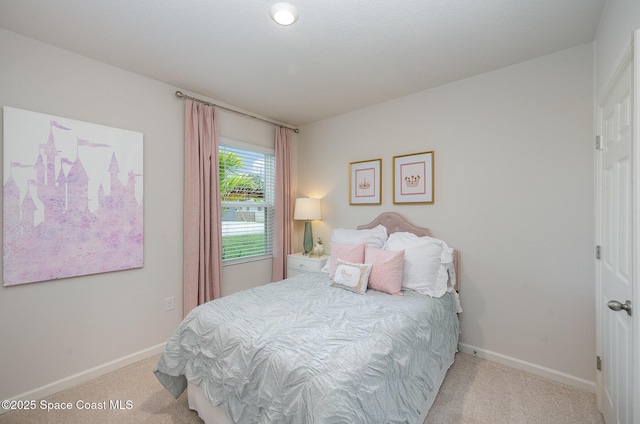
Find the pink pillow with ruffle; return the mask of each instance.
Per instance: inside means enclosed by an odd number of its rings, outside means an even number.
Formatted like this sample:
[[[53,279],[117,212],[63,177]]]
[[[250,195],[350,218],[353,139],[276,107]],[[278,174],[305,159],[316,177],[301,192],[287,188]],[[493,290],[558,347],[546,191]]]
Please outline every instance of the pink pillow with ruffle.
[[[365,243],[355,244],[343,244],[332,242],[331,245],[331,259],[330,278],[333,280],[335,276],[335,272],[338,265],[337,263],[338,259],[347,262],[358,264],[364,264],[365,248]]]
[[[373,265],[369,278],[368,288],[394,295],[403,295],[401,290],[404,266],[404,250],[396,251],[391,251],[383,250],[367,246],[366,249],[364,263]]]

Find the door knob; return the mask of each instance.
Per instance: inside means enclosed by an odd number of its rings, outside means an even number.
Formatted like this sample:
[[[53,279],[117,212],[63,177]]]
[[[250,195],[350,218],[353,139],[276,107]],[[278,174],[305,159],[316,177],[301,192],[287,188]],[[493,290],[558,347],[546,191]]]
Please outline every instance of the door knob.
[[[628,300],[623,304],[618,301],[614,300],[612,300],[607,303],[607,305],[611,310],[616,311],[625,310],[630,317],[632,314],[632,305],[631,301]]]

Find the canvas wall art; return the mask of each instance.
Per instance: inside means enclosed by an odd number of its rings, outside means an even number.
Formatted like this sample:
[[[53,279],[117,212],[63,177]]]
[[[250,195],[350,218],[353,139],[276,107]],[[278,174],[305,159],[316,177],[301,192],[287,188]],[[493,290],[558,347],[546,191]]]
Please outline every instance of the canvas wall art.
[[[3,107],[3,282],[4,286],[143,267],[143,133],[130,131],[8,107]]]

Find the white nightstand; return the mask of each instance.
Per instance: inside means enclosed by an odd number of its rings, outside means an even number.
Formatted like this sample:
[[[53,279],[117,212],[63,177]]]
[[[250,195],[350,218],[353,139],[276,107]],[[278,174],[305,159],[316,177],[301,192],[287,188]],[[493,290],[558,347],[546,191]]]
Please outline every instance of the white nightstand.
[[[311,272],[319,272],[325,265],[330,256],[331,255],[315,256],[306,256],[301,253],[287,255],[287,278],[289,278],[302,273]]]

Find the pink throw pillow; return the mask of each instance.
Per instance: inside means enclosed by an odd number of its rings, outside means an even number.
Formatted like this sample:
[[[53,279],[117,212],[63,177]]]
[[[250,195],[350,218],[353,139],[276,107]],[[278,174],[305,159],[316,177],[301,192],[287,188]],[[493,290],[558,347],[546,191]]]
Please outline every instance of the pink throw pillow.
[[[404,266],[404,250],[396,251],[391,251],[383,250],[366,246],[365,257],[364,263],[373,265],[369,278],[369,282],[368,287],[375,290],[380,291],[394,295],[403,295],[401,290]]]
[[[363,264],[364,262],[365,244],[363,243],[352,245],[354,244],[343,244],[332,242],[331,245],[331,259],[330,278],[333,280],[335,276],[335,272],[338,265],[337,261],[339,259],[343,261],[358,264]]]

